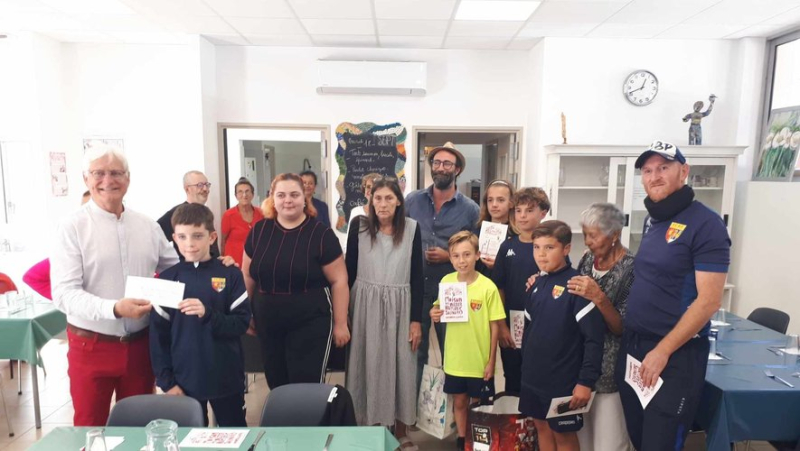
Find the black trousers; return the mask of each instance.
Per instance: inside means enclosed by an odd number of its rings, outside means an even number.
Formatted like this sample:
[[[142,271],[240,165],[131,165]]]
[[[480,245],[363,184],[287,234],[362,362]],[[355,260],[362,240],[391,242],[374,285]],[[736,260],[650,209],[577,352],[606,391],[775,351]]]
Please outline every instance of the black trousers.
[[[262,350],[265,375],[268,385],[272,389],[286,384],[306,382],[315,383],[324,382],[328,356],[330,351],[332,334],[332,306],[327,290],[321,289],[304,293],[280,296],[256,293],[252,306],[258,335]]]
[[[202,400],[198,399],[202,407],[205,426],[208,427],[208,404],[210,403],[215,415],[217,424],[221,427],[247,427],[246,420],[246,415],[244,394],[235,394],[229,396],[207,400]]]
[[[704,383],[709,351],[709,342],[707,337],[693,338],[672,354],[660,376],[665,382],[644,410],[633,388],[624,381],[626,361],[628,354],[640,361],[657,345],[661,338],[656,336],[645,336],[629,331],[624,332],[618,357],[615,375],[623,407],[628,433],[635,448],[642,451],[681,450],[694,419]]]
[[[505,381],[505,392],[510,395],[519,395],[521,388],[522,353],[520,349],[501,348],[500,347],[500,352]]]

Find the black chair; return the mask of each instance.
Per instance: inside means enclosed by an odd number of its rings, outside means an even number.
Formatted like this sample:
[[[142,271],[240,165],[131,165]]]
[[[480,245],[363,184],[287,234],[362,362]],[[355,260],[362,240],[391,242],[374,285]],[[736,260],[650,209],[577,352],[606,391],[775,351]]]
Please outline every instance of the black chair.
[[[297,426],[356,426],[352,398],[344,387],[327,384],[307,383],[299,383],[285,385],[271,390],[265,402],[259,426],[266,427]]]
[[[778,332],[782,334],[786,334],[790,320],[790,316],[786,313],[782,311],[765,307],[754,309],[754,311],[746,318],[749,320],[763,326]]]
[[[151,421],[157,419],[165,419],[175,421],[179,427],[204,427],[202,408],[198,401],[187,396],[153,395],[138,395],[125,398],[117,402],[112,409],[107,422],[107,426],[134,427],[144,427]]]

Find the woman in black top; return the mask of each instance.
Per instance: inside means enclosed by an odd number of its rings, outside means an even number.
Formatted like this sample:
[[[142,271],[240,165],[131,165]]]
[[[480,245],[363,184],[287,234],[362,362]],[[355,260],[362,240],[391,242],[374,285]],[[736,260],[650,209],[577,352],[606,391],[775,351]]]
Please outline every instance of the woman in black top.
[[[302,181],[296,174],[278,175],[271,184],[270,196],[263,204],[265,219],[254,225],[246,240],[242,268],[253,313],[256,331],[261,345],[267,382],[271,389],[290,383],[323,381],[332,338],[337,347],[344,347],[351,337],[346,323],[349,297],[348,278],[340,244],[333,231],[315,219],[316,211],[312,205],[305,202]]]

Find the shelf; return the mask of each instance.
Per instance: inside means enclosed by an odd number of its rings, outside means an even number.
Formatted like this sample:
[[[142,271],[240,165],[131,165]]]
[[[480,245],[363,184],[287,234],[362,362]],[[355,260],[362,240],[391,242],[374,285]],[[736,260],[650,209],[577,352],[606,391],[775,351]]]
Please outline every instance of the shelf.
[[[693,187],[691,188],[695,191],[721,191],[724,189],[721,187]]]
[[[578,229],[580,230],[571,230],[571,232],[573,235],[577,234],[581,234],[581,235],[583,234],[582,229]]]
[[[558,189],[561,190],[598,190],[607,191],[609,187],[605,186],[559,186]]]

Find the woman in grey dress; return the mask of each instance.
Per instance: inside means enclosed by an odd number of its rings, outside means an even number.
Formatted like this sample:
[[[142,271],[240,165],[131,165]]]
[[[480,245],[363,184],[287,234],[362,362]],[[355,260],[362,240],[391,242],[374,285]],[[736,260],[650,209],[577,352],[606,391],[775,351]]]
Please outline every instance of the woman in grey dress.
[[[614,378],[615,367],[623,325],[622,321],[626,308],[628,295],[634,278],[633,270],[634,256],[619,240],[624,224],[624,215],[615,205],[607,203],[595,203],[582,213],[581,224],[585,243],[588,248],[577,268],[582,275],[574,277],[568,281],[567,288],[569,292],[581,296],[595,304],[602,315],[607,326],[604,343],[601,375],[595,386],[596,393],[591,412],[584,414],[584,427],[577,433],[581,450],[596,451],[610,450],[623,451],[632,449],[625,425],[621,402]]]
[[[423,260],[419,227],[415,221],[405,217],[404,198],[396,179],[380,178],[373,184],[369,215],[359,218],[358,227],[351,227],[348,236],[346,261],[351,289],[352,342],[350,346],[346,385],[353,398],[358,423],[362,425],[376,425],[395,426],[395,434],[401,443],[401,450],[416,449],[406,435],[406,425],[416,422],[416,352],[421,336],[423,281],[422,268]]]

